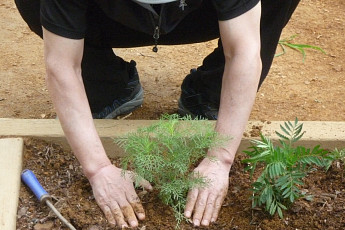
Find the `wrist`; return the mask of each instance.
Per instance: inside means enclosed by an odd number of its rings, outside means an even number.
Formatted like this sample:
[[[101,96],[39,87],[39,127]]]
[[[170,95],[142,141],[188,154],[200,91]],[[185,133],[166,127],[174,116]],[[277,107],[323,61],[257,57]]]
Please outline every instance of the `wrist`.
[[[105,168],[110,165],[112,165],[112,164],[109,159],[103,159],[105,160],[96,163],[94,162],[89,162],[91,163],[84,166],[85,165],[82,165],[84,174],[88,179],[89,180],[100,171],[104,168]]]
[[[234,161],[235,156],[236,155],[227,149],[225,148],[218,148],[213,150],[212,150],[208,152],[208,156],[212,158],[216,158],[216,160],[220,162],[222,164],[230,169]]]

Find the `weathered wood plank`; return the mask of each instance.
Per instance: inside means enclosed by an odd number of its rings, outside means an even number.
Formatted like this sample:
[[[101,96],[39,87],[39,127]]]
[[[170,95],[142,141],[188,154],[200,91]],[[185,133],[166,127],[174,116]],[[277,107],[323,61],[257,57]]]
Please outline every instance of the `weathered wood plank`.
[[[0,136],[8,136],[31,137],[38,138],[60,144],[68,148],[68,145],[58,120],[52,119],[14,119],[0,118]],[[311,147],[319,144],[324,148],[332,149],[336,147],[339,148],[345,147],[345,122],[307,121],[299,121],[304,124],[303,130],[306,131],[304,137],[300,140],[299,144],[307,147]],[[100,136],[107,153],[111,157],[123,155],[123,151],[113,143],[113,138],[122,136],[129,132],[135,131],[139,127],[147,126],[158,121],[148,120],[95,120],[95,126]],[[242,140],[239,151],[242,151],[250,145],[250,139],[256,138],[250,136],[254,127],[259,127],[264,135],[271,137],[273,141],[278,139],[275,130],[280,130],[279,126],[284,122],[280,121],[264,122],[256,121],[249,121],[245,133],[248,134]]]
[[[23,142],[22,138],[8,138],[4,139],[0,139],[0,230],[16,230],[16,219],[18,205],[18,201],[20,185],[20,176],[22,168]]]

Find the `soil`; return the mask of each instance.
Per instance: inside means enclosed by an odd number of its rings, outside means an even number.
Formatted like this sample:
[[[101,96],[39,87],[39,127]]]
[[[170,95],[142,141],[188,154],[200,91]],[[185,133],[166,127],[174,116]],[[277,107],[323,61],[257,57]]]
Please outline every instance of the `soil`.
[[[313,196],[313,200],[301,199],[294,203],[288,211],[284,212],[283,220],[276,216],[272,217],[260,208],[252,209],[250,199],[251,194],[250,187],[252,181],[249,174],[244,172],[244,166],[241,162],[245,154],[239,153],[233,166],[229,176],[230,187],[219,216],[218,221],[207,229],[216,230],[244,229],[255,230],[287,229],[291,230],[302,229],[345,229],[345,204],[344,171],[345,165],[339,162],[334,162],[330,169],[326,172],[322,169],[314,171],[304,180],[305,184],[300,188],[306,193]],[[65,152],[60,146],[46,143],[39,140],[26,139],[23,167],[32,169],[43,186],[53,197],[53,202],[58,210],[78,229],[89,230],[96,230],[111,229],[97,205],[92,194],[91,186],[83,175],[79,164],[72,153]],[[66,229],[46,205],[40,204],[34,196],[25,186],[21,186],[19,200],[17,230],[33,229],[37,230]],[[140,222],[139,230],[171,230],[175,229],[176,222],[171,208],[163,204],[158,198],[157,191],[149,192],[138,190],[137,192],[143,204],[147,217],[145,221]],[[197,229],[184,221],[179,228],[186,230]],[[118,166],[120,159],[114,159],[113,163]]]
[[[294,120],[296,116],[301,121],[345,121],[344,90],[345,80],[344,75],[345,13],[345,2],[341,0],[302,0],[291,20],[283,32],[282,38],[288,38],[293,35],[298,34],[293,43],[315,45],[325,50],[326,54],[310,49],[306,50],[306,58],[304,62],[301,53],[287,48],[287,54],[275,58],[270,73],[257,95],[250,120],[273,121]],[[315,196],[313,201],[301,200],[293,205],[292,209],[284,214],[284,219],[269,216],[261,210],[251,208],[249,186],[251,182],[248,174],[243,172],[243,166],[239,161],[244,157],[240,152],[230,174],[230,184],[229,191],[218,221],[211,229],[345,229],[345,192],[343,176],[343,165],[335,165],[326,173],[319,171],[313,172],[306,180],[303,189]],[[44,119],[57,117],[45,85],[45,73],[43,61],[43,47],[42,40],[32,33],[20,16],[12,0],[2,0],[0,4],[0,54],[0,79],[0,117],[13,118],[27,118]],[[36,140],[28,139],[24,141],[26,147],[23,167],[32,169],[43,185],[54,198],[55,206],[79,229],[109,229],[103,216],[95,202],[89,185],[72,153],[65,152],[57,145]],[[158,119],[162,113],[175,113],[180,92],[180,84],[189,70],[201,64],[204,57],[216,47],[217,40],[203,43],[177,46],[159,46],[159,53],[152,53],[152,47],[145,47],[126,49],[116,49],[115,52],[126,60],[135,59],[145,92],[144,105],[125,119]],[[66,229],[47,207],[38,203],[32,194],[22,185],[19,202],[17,228],[19,230],[39,228],[40,223],[49,229]],[[139,229],[174,229],[175,223],[171,210],[163,205],[158,199],[155,192],[147,194],[140,192],[147,214],[147,220],[140,223]],[[182,229],[193,229],[190,224],[182,224]],[[255,127],[253,133],[257,133],[259,127]],[[281,51],[278,46],[277,54]]]

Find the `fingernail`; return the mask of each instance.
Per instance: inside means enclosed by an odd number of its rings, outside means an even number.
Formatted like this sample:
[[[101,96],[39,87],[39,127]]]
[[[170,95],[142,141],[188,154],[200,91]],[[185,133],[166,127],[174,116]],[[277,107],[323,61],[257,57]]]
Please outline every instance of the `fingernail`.
[[[209,221],[207,220],[203,220],[202,223],[202,225],[207,226],[209,225]]]
[[[131,221],[130,223],[131,227],[135,227],[139,224],[135,221]]]
[[[189,218],[191,217],[191,212],[190,211],[186,211],[185,214],[186,217]]]
[[[200,221],[197,219],[196,218],[193,222],[195,226],[199,226],[200,225]]]
[[[139,213],[138,216],[139,219],[142,220],[146,217],[145,216],[143,213]]]
[[[215,222],[215,218],[212,218],[211,221],[211,223]]]

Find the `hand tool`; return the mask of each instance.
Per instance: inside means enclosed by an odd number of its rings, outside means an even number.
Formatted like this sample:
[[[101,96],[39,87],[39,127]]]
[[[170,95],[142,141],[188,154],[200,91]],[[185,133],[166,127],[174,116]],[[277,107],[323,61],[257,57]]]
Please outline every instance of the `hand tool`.
[[[54,206],[51,202],[51,196],[45,190],[41,185],[35,175],[31,170],[27,169],[26,169],[22,171],[21,178],[24,183],[25,184],[29,187],[36,197],[41,203],[46,203],[48,206],[57,216],[68,228],[72,230],[76,230],[71,223],[68,222]]]

